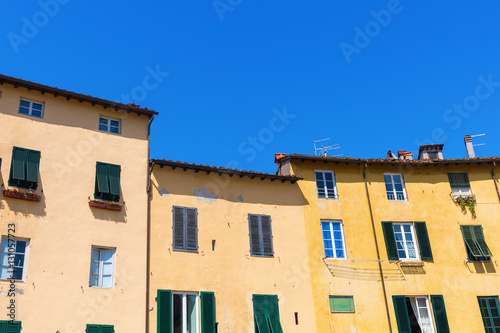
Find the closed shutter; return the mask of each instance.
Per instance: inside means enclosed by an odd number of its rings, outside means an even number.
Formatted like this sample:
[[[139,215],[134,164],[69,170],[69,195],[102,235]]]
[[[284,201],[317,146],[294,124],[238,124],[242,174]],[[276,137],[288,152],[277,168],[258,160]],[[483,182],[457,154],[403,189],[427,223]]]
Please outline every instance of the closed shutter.
[[[101,333],[100,330],[100,329],[99,325],[87,325],[86,329],[86,333]]]
[[[101,326],[101,333],[114,333],[114,326],[110,325],[105,325]]]
[[[485,241],[482,226],[480,225],[473,225],[472,227],[471,225],[475,240],[481,252],[483,257],[489,257],[493,256]]]
[[[481,257],[482,255],[481,251],[478,245],[475,241],[474,232],[472,228],[474,226],[466,225],[462,225],[461,228],[462,233],[464,241],[466,245],[474,257]]]
[[[157,333],[172,333],[172,292],[169,290],[158,290],[157,293]]]
[[[109,165],[109,184],[110,194],[114,195],[119,196],[121,195],[120,184],[120,177],[121,167],[118,165]]]
[[[174,206],[173,211],[173,247],[175,248],[184,249],[185,245],[184,238],[184,208],[182,207],[178,207]]]
[[[393,296],[393,302],[395,310],[397,324],[399,333],[412,333],[411,328],[409,316],[406,303],[406,296]]]
[[[268,321],[272,331],[272,333],[283,333],[282,327],[280,322],[278,297],[275,295],[269,295],[271,296],[267,296],[267,305]]]
[[[109,165],[105,164],[106,163],[97,162],[96,167],[96,174],[97,192],[104,193],[109,193],[108,176],[107,178],[108,173],[108,169]]]
[[[386,244],[388,259],[391,260],[399,260],[399,257],[395,238],[393,226],[392,222],[382,222],[382,226],[385,240]]]
[[[249,214],[249,221],[250,243],[251,253],[254,255],[261,255],[262,253],[261,246],[259,222],[259,216]]]
[[[38,179],[39,170],[40,152],[38,151],[34,151],[30,150],[28,151],[27,152],[27,164],[26,179],[29,183],[30,182],[38,183],[39,177]]]
[[[20,333],[21,331],[21,322],[17,321],[18,322],[8,322],[6,331],[4,332],[9,333]]]
[[[6,331],[7,325],[7,321],[0,321],[0,333],[5,333]]]
[[[434,316],[436,324],[437,333],[450,333],[445,307],[444,300],[442,295],[431,295],[431,301],[433,308]]]
[[[255,332],[258,333],[271,333],[271,331],[266,317],[267,311],[267,297],[264,295],[253,295],[254,316]]]
[[[414,224],[418,241],[421,259],[424,260],[432,260],[433,258],[430,243],[426,226],[426,222],[415,222]]]
[[[272,232],[271,221],[271,220],[270,216],[260,216],[261,222],[262,237],[263,251],[262,255],[273,256]]]
[[[11,174],[12,180],[17,180],[24,181],[25,179],[25,153],[26,155],[25,149],[14,147],[13,150],[11,169]]]
[[[216,333],[215,326],[216,319],[215,314],[215,298],[213,292],[200,292],[201,304],[201,325],[202,329],[201,333]]]
[[[198,230],[197,232],[197,210],[192,208],[186,208],[186,231],[187,245],[187,249],[192,250],[197,250],[198,248],[197,237]]]
[[[470,187],[470,185],[467,173],[448,173],[449,181],[450,181],[450,185],[452,188],[461,187]]]

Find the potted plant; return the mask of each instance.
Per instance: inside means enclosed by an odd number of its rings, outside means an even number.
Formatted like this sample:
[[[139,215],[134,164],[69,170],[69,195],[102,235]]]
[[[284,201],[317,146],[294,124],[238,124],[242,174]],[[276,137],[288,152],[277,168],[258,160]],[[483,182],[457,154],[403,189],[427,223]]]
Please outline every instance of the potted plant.
[[[13,198],[20,199],[23,197],[23,193],[19,191],[16,189],[5,189],[3,192],[3,196]]]
[[[118,203],[112,202],[111,202],[106,205],[106,209],[116,211],[121,211],[122,209],[122,205]]]
[[[106,208],[107,203],[103,201],[97,200],[90,200],[89,202],[89,206],[92,207],[104,209]]]
[[[31,190],[23,194],[22,199],[30,201],[34,201],[39,202],[41,200],[41,196],[36,194],[32,191]]]
[[[460,196],[455,199],[455,201],[461,208],[464,213],[466,212],[466,208],[468,207],[471,214],[474,218],[476,216],[475,211],[475,207],[476,201],[475,196]]]

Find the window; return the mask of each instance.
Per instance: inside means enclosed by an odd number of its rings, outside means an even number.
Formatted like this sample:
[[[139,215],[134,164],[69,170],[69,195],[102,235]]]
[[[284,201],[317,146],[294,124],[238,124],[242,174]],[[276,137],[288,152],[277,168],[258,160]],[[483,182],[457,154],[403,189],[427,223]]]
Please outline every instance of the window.
[[[448,324],[443,297],[439,295],[434,295],[430,297],[434,312],[434,320],[433,322],[429,299],[427,296],[393,296],[393,302],[395,309],[397,323],[399,332],[418,333],[434,333],[449,332]],[[434,326],[434,322],[436,322],[436,326]]]
[[[431,159],[438,159],[439,157],[438,152],[434,151],[429,151],[428,154],[428,158]]]
[[[425,222],[404,223],[382,222],[382,226],[389,260],[432,260],[433,258],[428,234]],[[418,242],[418,250],[417,247],[416,242]]]
[[[452,191],[453,198],[455,199],[461,196],[465,197],[470,196],[472,196],[472,194],[468,177],[467,173],[448,173],[449,180]]]
[[[265,256],[272,257],[273,255],[272,229],[271,224],[271,217],[266,215],[257,215],[249,214],[249,218],[250,246],[251,254],[255,256]]]
[[[2,251],[1,256],[0,275],[0,279],[5,280],[13,279],[17,281],[24,281],[26,272],[27,255],[29,242],[28,240],[23,240],[12,238],[2,237],[1,246]]]
[[[31,150],[17,147],[13,147],[11,166],[8,185],[29,189],[36,189],[38,185],[39,165],[40,157],[41,155],[39,151]]]
[[[21,322],[19,321],[0,321],[0,333],[20,333],[21,331]]]
[[[342,224],[340,221],[321,221],[325,253],[325,257],[330,258],[346,258],[344,240]]]
[[[169,290],[157,290],[157,332],[166,333],[216,333],[215,299],[213,292],[177,292]]]
[[[332,313],[335,312],[354,313],[355,311],[353,296],[330,296],[330,309]]]
[[[277,295],[253,295],[254,318],[255,332],[258,333],[283,333],[282,327],[280,322],[279,309],[279,301]]]
[[[469,261],[483,261],[490,260],[492,254],[487,245],[485,241],[483,230],[481,225],[462,225],[461,229],[468,256]]]
[[[114,284],[114,265],[115,249],[107,248],[96,247],[92,247],[91,258],[90,285],[91,287],[108,288],[113,288]]]
[[[120,126],[120,121],[104,117],[100,117],[99,120],[99,130],[112,133],[119,134],[121,133]]]
[[[119,202],[121,193],[120,186],[120,179],[121,167],[118,165],[109,164],[100,162],[96,162],[96,171],[95,190],[94,197],[97,199],[101,199],[110,201]]]
[[[384,178],[388,200],[393,201],[403,201],[407,199],[406,192],[404,184],[402,174],[384,174]]]
[[[32,116],[34,117],[43,118],[44,104],[39,102],[35,102],[30,100],[24,99],[20,99],[19,113]]]
[[[88,324],[86,328],[86,333],[114,333],[114,326],[112,325],[94,325]]]
[[[500,315],[499,308],[500,310],[499,300],[498,296],[492,296],[488,297],[478,297],[479,306],[480,308],[484,326],[486,333],[500,333]]]
[[[323,199],[338,199],[337,190],[335,180],[334,171],[320,171],[316,170],[315,173],[316,182],[318,195],[318,198]]]
[[[173,246],[174,250],[198,251],[198,242],[197,215],[197,208],[192,208],[173,206]]]

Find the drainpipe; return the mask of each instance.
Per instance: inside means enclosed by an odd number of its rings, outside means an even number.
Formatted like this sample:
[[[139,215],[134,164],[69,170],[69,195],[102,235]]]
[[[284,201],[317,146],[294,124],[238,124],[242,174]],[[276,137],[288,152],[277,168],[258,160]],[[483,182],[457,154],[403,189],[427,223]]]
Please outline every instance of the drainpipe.
[[[499,189],[498,187],[496,178],[494,173],[494,169],[496,166],[496,162],[493,162],[493,166],[491,171],[492,177],[493,180],[495,185],[496,191],[499,200],[500,202],[500,194]]]
[[[151,216],[150,212],[151,208],[151,195],[152,197],[151,188],[151,174],[154,166],[153,162],[150,168],[150,141],[151,125],[154,119],[154,115],[153,114],[149,121],[148,130],[148,143],[147,180],[147,236],[146,245],[147,243],[146,254],[146,305],[145,309],[146,313],[145,322],[145,333],[149,333],[149,303],[150,291],[149,293],[150,285],[150,236],[151,222],[150,224]]]
[[[363,170],[363,175],[365,186],[366,194],[368,202],[373,233],[375,244],[377,256],[377,260],[379,268],[380,276],[381,279],[384,298],[387,317],[388,322],[389,326],[389,332],[392,333],[392,327],[390,318],[388,302],[387,298],[383,272],[380,259],[380,255],[377,238],[375,229],[375,225],[373,215],[370,197],[368,188],[366,175],[367,163],[365,163],[365,167]]]

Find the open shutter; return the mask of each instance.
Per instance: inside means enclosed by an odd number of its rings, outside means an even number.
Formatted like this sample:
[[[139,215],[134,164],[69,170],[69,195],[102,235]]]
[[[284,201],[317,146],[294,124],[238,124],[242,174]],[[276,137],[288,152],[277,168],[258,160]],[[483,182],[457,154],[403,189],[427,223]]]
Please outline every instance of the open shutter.
[[[197,210],[193,208],[186,208],[186,229],[187,247],[185,248],[192,250],[197,250],[198,248],[197,237],[198,230],[197,229]]]
[[[184,214],[185,208],[181,207],[174,206],[173,211],[173,247],[176,248],[184,249],[185,247],[184,236]]]
[[[108,169],[109,165],[105,164],[106,163],[97,162],[96,167],[96,173],[97,191],[101,193],[109,193],[108,176]]]
[[[397,324],[399,333],[411,333],[411,328],[409,316],[406,303],[406,296],[393,296],[393,302],[395,310]]]
[[[261,227],[262,233],[263,255],[272,256],[273,256],[272,230],[271,224],[271,220],[270,216],[261,216]]]
[[[263,295],[253,295],[254,316],[255,322],[256,333],[271,333],[271,331],[266,317],[267,313],[267,296]]]
[[[38,183],[39,177],[38,178],[39,170],[40,152],[38,151],[29,150],[28,152],[27,150],[27,164],[26,179],[29,183],[30,182]]]
[[[476,243],[478,246],[481,252],[483,257],[489,257],[493,256],[485,241],[482,226],[480,225],[474,225],[472,226],[471,226],[474,236]]]
[[[172,333],[172,292],[169,290],[158,290],[157,293],[157,333]]]
[[[249,214],[249,225],[250,239],[250,243],[251,253],[254,255],[260,255],[262,254],[261,247],[259,221],[259,216],[257,215],[253,215]]]
[[[449,181],[450,181],[450,185],[452,188],[461,187],[470,187],[470,185],[467,173],[448,173]]]
[[[280,322],[278,297],[275,295],[269,295],[271,296],[267,296],[267,308],[268,318],[267,318],[272,331],[272,333],[283,333],[282,327]]]
[[[4,333],[6,332],[7,322],[8,321],[0,321],[0,333]]]
[[[86,333],[101,333],[99,325],[90,325],[88,324],[86,328]]]
[[[414,225],[415,228],[418,241],[421,259],[424,260],[432,260],[433,258],[430,243],[426,226],[426,222],[415,222]]]
[[[466,225],[462,225],[461,228],[462,233],[464,241],[466,245],[474,257],[481,257],[482,255],[481,251],[478,245],[475,241],[474,233],[472,227],[474,226]]]
[[[101,333],[112,333],[116,332],[114,330],[114,326],[110,325],[105,325],[101,326]]]
[[[121,195],[120,184],[120,177],[121,167],[118,165],[109,165],[109,188],[110,192],[109,193],[113,195],[119,196]]]
[[[392,222],[382,222],[382,226],[387,249],[388,259],[391,260],[399,260],[399,257],[395,238],[393,226]]]
[[[15,322],[8,322],[6,331],[4,332],[9,333],[20,333],[21,331],[21,322],[17,321]]]
[[[25,179],[25,157],[26,153],[25,149],[14,147],[13,150],[11,169],[11,174],[12,180],[17,180],[24,181]]]
[[[441,295],[431,295],[431,301],[433,308],[434,316],[436,324],[437,332],[438,333],[450,333],[446,312],[443,296]]]
[[[213,292],[200,292],[201,304],[201,326],[202,328],[201,333],[216,333],[216,328],[215,322],[216,324],[215,313],[215,298]]]

